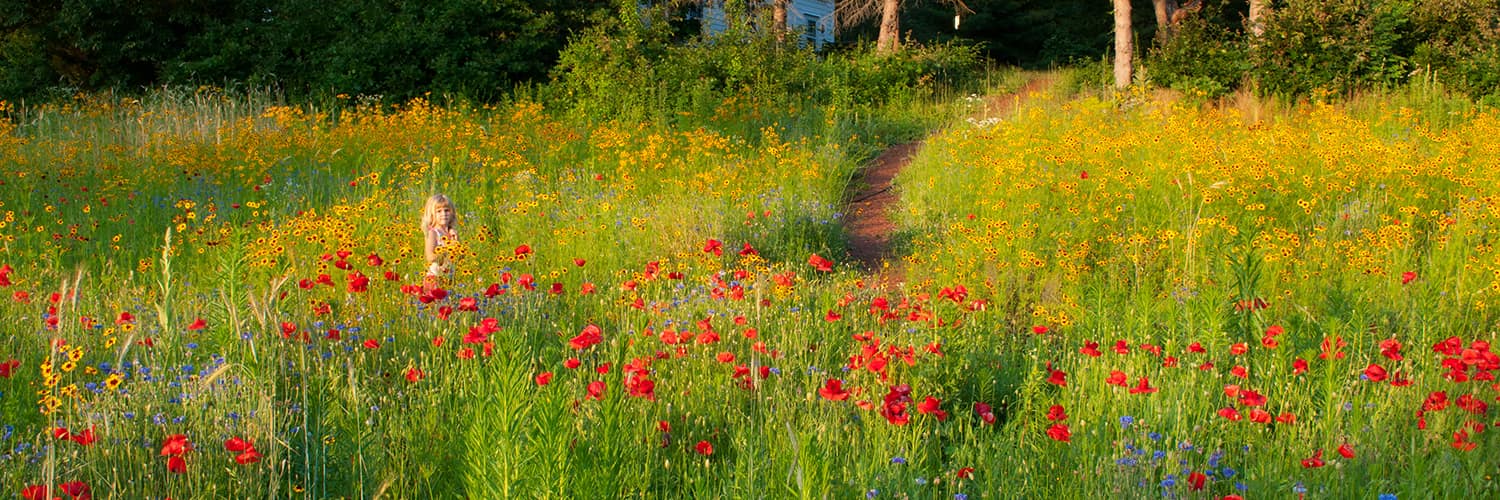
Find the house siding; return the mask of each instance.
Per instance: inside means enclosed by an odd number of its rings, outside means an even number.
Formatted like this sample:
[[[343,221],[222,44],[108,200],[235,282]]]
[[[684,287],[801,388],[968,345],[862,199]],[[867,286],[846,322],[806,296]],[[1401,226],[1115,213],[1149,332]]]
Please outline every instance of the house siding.
[[[792,30],[802,32],[805,39],[812,41],[816,48],[826,44],[834,42],[835,23],[834,8],[834,0],[791,0],[788,5],[787,20],[788,28]],[[703,10],[703,26],[708,33],[719,33],[727,29],[722,0],[708,0]]]

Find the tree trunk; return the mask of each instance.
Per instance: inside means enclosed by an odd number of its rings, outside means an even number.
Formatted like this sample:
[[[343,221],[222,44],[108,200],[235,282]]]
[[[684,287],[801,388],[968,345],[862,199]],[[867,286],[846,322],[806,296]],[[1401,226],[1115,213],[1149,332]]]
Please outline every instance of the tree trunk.
[[[1131,5],[1130,0],[1114,0],[1115,42],[1114,78],[1116,89],[1124,89],[1130,86],[1132,82],[1133,36],[1131,17]]]
[[[882,16],[877,44],[877,53],[890,53],[896,51],[899,45],[899,20],[898,13],[900,0],[883,0],[882,9]]]
[[[787,17],[787,5],[790,0],[773,0],[772,5],[772,18],[773,28],[777,41],[783,43],[786,41],[786,33],[788,32]]]
[[[1160,41],[1164,41],[1170,37],[1171,33],[1171,16],[1177,7],[1177,3],[1173,0],[1153,0],[1153,5],[1157,31],[1156,38]]]
[[[1267,0],[1249,0],[1248,27],[1253,37],[1258,38],[1261,36],[1264,30],[1264,17],[1269,9],[1267,4]]]

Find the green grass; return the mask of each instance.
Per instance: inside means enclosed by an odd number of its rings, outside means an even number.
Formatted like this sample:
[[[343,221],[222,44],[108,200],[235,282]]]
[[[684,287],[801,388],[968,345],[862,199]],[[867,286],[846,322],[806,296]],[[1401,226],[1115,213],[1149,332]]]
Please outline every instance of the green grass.
[[[1472,433],[1475,451],[1455,450],[1452,434],[1468,421],[1493,425],[1493,409],[1479,416],[1455,407],[1464,393],[1494,405],[1494,382],[1450,382],[1432,345],[1447,337],[1494,342],[1494,174],[1486,162],[1500,117],[1475,110],[1439,119],[1376,102],[1288,108],[1257,124],[1231,110],[1140,102],[1132,106],[1056,91],[991,124],[969,124],[974,102],[958,96],[858,110],[806,109],[756,120],[729,110],[721,120],[671,125],[592,121],[523,102],[481,109],[413,102],[393,110],[356,106],[327,110],[183,97],[106,108],[102,100],[14,113],[0,146],[7,180],[0,190],[9,291],[31,296],[0,302],[0,359],[20,362],[0,386],[6,436],[0,443],[0,490],[84,480],[99,497],[627,497],[924,498],[1284,496],[1304,487],[1311,496],[1446,496],[1494,492],[1493,432]],[[845,258],[840,221],[848,181],[874,150],[944,125],[897,181],[908,283],[901,291],[874,290]],[[426,304],[404,291],[421,280],[419,203],[434,191],[457,201],[462,242],[446,300]],[[1263,394],[1268,415],[1292,414],[1295,423],[1250,423],[1250,407],[1224,394],[1228,384]],[[169,473],[161,442],[179,432],[194,443],[184,474]],[[1430,392],[1443,390],[1455,401],[1417,429],[1415,414]],[[1371,362],[1414,381],[1404,388],[1359,379]],[[252,442],[263,458],[240,465],[223,443],[233,436]],[[568,344],[589,325],[600,327],[602,342],[579,350]],[[100,438],[88,447],[53,435],[92,427]],[[849,399],[831,402],[818,393],[831,378],[843,381]],[[1028,77],[1007,71],[991,81],[996,90],[1018,89]],[[1320,343],[1342,337],[1343,358],[1319,359]],[[1399,339],[1401,362],[1380,355],[1380,340]],[[841,263],[825,274],[807,263],[814,252]],[[1260,343],[1271,324],[1286,328],[1274,349]],[[1211,472],[1203,491],[1190,491],[1188,472]],[[1259,297],[1270,307],[1236,312],[1234,304]],[[368,292],[347,287],[355,272],[370,278]],[[1056,424],[1068,425],[1070,442],[1048,438]],[[1104,383],[1116,369],[1127,375],[1127,388]],[[996,422],[986,424],[974,403],[991,405]],[[1046,382],[1052,369],[1066,373],[1066,387]],[[55,411],[37,411],[47,394],[59,398]],[[722,256],[703,251],[709,238],[723,242]],[[1099,342],[1100,358],[1080,353],[1086,341]],[[1326,467],[1301,466],[1319,448]],[[48,385],[41,367],[49,359],[58,381]],[[124,380],[115,390],[101,387],[112,372]],[[1143,377],[1158,392],[1131,394]],[[1234,423],[1217,414],[1226,407],[1245,416]],[[930,395],[944,415],[919,408]],[[486,317],[501,329],[480,336]],[[1047,419],[1056,404],[1068,417]],[[1353,460],[1334,450],[1352,444]]]

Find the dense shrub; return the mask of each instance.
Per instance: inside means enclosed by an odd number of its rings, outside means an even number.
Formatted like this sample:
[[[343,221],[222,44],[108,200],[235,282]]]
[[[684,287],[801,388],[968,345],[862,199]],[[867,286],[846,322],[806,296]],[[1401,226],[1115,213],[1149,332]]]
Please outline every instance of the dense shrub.
[[[1150,77],[1158,84],[1186,92],[1198,93],[1208,97],[1220,96],[1238,88],[1249,69],[1247,48],[1241,32],[1217,21],[1223,16],[1189,16],[1177,25],[1176,30],[1170,37],[1160,37],[1160,42],[1152,48],[1147,59]],[[1223,7],[1208,7],[1219,11]]]
[[[892,55],[875,54],[866,46],[823,55],[800,43],[795,35],[779,42],[772,32],[756,28],[768,23],[744,13],[723,32],[695,36],[679,41],[665,9],[649,9],[644,17],[633,7],[624,8],[614,21],[577,37],[563,52],[554,74],[551,98],[582,113],[601,118],[653,118],[702,117],[725,113],[724,101],[740,98],[754,99],[755,112],[799,106],[810,101],[838,106],[873,105],[928,95],[936,88],[969,79],[982,68],[976,47],[957,44],[910,46]]]
[[[1429,0],[1418,3],[1412,13],[1413,34],[1419,41],[1409,62],[1417,70],[1423,72],[1453,88],[1477,97],[1484,96],[1500,97],[1500,3],[1493,0]]]
[[[1363,88],[1394,86],[1404,82],[1410,72],[1409,55],[1415,39],[1411,30],[1413,2],[1409,0],[1291,0],[1275,9],[1266,17],[1264,35],[1252,41],[1253,74],[1263,89],[1270,93],[1288,95],[1305,95],[1320,89],[1344,93]]]

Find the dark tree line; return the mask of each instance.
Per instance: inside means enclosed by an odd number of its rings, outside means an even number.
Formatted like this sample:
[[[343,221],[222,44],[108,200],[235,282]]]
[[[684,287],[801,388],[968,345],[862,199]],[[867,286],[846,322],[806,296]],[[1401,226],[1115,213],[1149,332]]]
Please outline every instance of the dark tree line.
[[[0,99],[36,98],[76,90],[120,89],[129,92],[161,85],[271,86],[294,98],[365,94],[400,99],[434,91],[484,101],[503,96],[518,85],[550,81],[563,48],[591,29],[629,15],[639,3],[690,11],[708,1],[724,1],[737,11],[774,20],[788,0],[343,0],[323,2],[300,0],[0,0]],[[869,46],[885,32],[887,52],[909,42],[952,41],[980,46],[982,54],[998,64],[1041,67],[1131,59],[1119,69],[1143,66],[1154,83],[1223,93],[1252,82],[1264,91],[1297,94],[1324,87],[1337,90],[1401,84],[1415,77],[1434,79],[1475,95],[1500,94],[1500,0],[902,0],[841,0],[841,5],[864,6],[869,21],[844,28],[830,51]],[[1129,54],[1116,54],[1115,33],[1128,26]],[[893,28],[883,11],[893,4],[901,11]],[[771,35],[787,42],[784,29]]]

